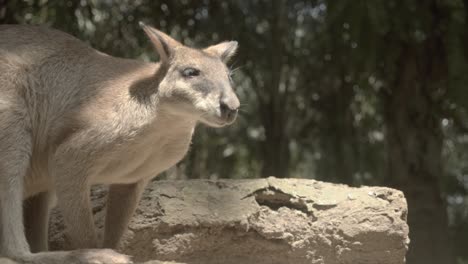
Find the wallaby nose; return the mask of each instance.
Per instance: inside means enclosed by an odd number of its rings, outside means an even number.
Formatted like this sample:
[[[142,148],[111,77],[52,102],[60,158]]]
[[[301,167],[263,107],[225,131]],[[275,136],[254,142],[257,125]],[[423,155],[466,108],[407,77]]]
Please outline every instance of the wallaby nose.
[[[228,100],[222,99],[220,102],[220,109],[222,118],[226,120],[228,122],[233,122],[235,119],[237,115],[239,106],[239,102],[237,98],[234,99],[236,100]]]

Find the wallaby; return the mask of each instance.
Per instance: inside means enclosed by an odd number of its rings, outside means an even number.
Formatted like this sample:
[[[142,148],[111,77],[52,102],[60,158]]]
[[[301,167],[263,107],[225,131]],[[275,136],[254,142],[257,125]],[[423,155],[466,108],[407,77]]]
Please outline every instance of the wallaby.
[[[130,257],[113,251],[125,230],[147,182],[182,159],[189,147],[195,126],[200,122],[216,128],[233,123],[237,116],[239,101],[231,86],[230,72],[226,64],[236,51],[237,41],[223,42],[201,50],[185,46],[164,33],[140,23],[159,55],[160,63],[151,63],[113,57],[95,50],[74,37],[59,31],[38,26],[0,25],[0,255],[22,263],[61,263],[131,263]],[[55,196],[70,238],[76,250],[47,252],[47,230],[50,208]],[[90,187],[94,184],[109,184],[103,243],[99,242],[95,231],[90,203]]]

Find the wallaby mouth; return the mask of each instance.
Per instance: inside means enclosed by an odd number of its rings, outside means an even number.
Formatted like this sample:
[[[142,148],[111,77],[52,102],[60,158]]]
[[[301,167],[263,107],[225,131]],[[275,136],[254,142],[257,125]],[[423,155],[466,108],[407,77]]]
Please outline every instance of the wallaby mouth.
[[[215,116],[217,117],[209,116],[202,116],[201,120],[200,121],[205,124],[212,127],[222,127],[230,125],[234,123],[236,119],[237,115],[237,113],[233,114],[229,114],[231,115],[228,117],[220,117],[222,118]]]
[[[238,107],[234,108],[225,103],[221,102],[220,106],[221,118],[225,120],[227,124],[232,124],[235,120],[237,116],[238,112]]]
[[[234,123],[237,117],[238,112],[238,108],[233,109],[221,104],[219,109],[216,114],[208,113],[201,116],[200,121],[205,124],[212,127],[222,127],[230,125]]]

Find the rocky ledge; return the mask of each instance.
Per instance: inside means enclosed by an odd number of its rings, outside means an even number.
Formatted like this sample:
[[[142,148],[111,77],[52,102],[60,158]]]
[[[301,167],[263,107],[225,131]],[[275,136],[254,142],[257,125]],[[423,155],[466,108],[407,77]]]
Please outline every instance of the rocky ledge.
[[[397,190],[383,187],[363,187],[357,188],[305,179],[285,179],[268,178],[245,180],[215,180],[153,181],[148,187],[140,203],[119,251],[134,256],[135,261],[151,263],[175,263],[154,261],[173,261],[190,264],[241,263],[245,264],[280,263],[309,264],[362,263],[400,264],[405,262],[405,256],[408,246],[407,206],[403,193]],[[55,212],[51,227],[51,247],[55,249],[66,249],[68,245],[59,214]],[[102,228],[106,192],[105,188],[98,188],[93,191],[94,211],[97,225]]]

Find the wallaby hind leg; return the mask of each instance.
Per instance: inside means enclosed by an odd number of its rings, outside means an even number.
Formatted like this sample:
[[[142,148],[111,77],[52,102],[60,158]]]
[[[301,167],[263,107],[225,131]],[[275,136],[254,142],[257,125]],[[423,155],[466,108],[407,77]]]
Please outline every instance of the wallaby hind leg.
[[[29,243],[31,252],[35,253],[36,252],[48,251],[48,239],[49,217],[50,210],[52,206],[53,194],[52,192],[43,192],[27,199],[24,203],[24,216],[26,236]]]

